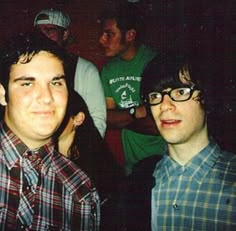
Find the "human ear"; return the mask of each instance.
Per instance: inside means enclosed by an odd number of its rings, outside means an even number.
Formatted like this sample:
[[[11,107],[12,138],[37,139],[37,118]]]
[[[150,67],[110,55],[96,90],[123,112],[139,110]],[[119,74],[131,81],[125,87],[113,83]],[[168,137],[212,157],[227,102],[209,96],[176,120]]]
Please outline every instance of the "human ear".
[[[135,40],[136,35],[136,31],[133,29],[131,29],[127,31],[126,34],[126,41],[131,41]]]
[[[82,123],[83,125],[83,123],[85,119],[85,114],[82,112],[80,112],[75,116],[73,118],[74,127],[80,126]]]
[[[4,88],[2,84],[0,84],[0,103],[2,106],[6,106],[7,104],[5,94],[6,93]]]

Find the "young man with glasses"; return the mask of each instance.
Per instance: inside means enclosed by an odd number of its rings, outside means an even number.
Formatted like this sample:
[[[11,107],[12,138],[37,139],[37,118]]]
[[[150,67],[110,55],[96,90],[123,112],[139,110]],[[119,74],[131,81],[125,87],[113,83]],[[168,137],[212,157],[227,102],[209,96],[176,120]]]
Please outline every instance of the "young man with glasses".
[[[207,81],[213,81],[214,75],[209,80],[210,67],[195,59],[189,58],[185,55],[178,53],[166,53],[153,60],[146,68],[144,72],[141,90],[143,97],[146,102],[160,133],[167,143],[167,151],[163,158],[155,166],[153,173],[155,183],[151,193],[151,223],[152,231],[165,230],[236,230],[236,155],[221,150],[219,146],[209,134],[208,121],[211,115],[213,103],[211,99],[211,94],[214,90],[212,84],[209,89]]]

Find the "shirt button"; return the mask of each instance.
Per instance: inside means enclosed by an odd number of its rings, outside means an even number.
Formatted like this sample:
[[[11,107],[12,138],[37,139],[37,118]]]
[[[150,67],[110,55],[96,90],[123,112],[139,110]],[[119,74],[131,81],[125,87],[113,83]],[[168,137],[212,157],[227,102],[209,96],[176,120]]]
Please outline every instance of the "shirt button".
[[[178,209],[178,205],[175,203],[173,203],[173,208],[177,210]]]

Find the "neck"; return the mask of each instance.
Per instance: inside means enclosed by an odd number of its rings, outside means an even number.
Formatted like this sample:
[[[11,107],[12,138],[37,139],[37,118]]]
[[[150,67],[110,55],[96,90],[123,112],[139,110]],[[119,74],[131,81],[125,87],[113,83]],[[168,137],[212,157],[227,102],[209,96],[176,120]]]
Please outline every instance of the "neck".
[[[204,148],[209,144],[209,138],[207,133],[200,136],[201,137],[196,137],[190,141],[184,143],[176,144],[168,144],[168,148],[170,157],[183,166],[185,165],[195,156]]]
[[[61,136],[59,137],[58,146],[59,152],[65,156],[68,157],[68,152],[70,148],[73,141],[75,135],[75,131],[73,129],[73,131],[63,136]]]
[[[8,117],[5,116],[4,119],[7,126],[26,146],[30,149],[32,150],[37,149],[43,146],[49,142],[53,138],[51,137],[52,136],[39,139],[34,139],[30,137],[26,136],[23,135],[23,133],[16,129],[12,125],[8,118]]]
[[[34,141],[26,139],[23,137],[21,137],[16,134],[22,141],[30,150],[36,150],[40,148],[50,142],[51,138],[45,139],[46,140]]]
[[[133,44],[127,48],[120,56],[123,60],[128,61],[132,59],[137,54],[139,47],[134,46],[134,44]]]

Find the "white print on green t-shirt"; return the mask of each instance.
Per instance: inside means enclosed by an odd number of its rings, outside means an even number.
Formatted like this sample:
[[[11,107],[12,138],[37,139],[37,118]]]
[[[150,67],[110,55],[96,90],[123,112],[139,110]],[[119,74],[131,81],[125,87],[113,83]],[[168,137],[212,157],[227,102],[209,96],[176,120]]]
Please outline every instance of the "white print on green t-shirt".
[[[126,80],[131,81],[135,81],[140,82],[141,81],[141,77],[133,76],[129,76],[125,77],[119,77],[112,79],[109,80],[109,84],[113,84],[118,82],[121,81],[128,81]]]

